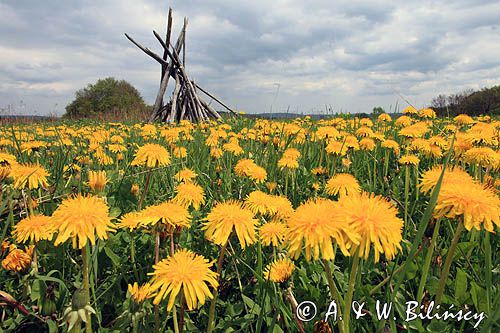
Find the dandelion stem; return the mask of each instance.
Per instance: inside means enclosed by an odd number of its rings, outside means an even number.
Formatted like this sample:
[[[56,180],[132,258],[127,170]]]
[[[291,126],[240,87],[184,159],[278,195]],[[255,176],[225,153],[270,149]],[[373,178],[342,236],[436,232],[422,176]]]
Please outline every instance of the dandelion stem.
[[[460,220],[454,233],[452,241],[448,250],[446,258],[438,285],[438,286],[435,298],[436,305],[440,304],[442,299],[446,283],[449,273],[455,250],[461,235],[462,230],[464,229],[464,225],[462,220]]]
[[[429,245],[426,256],[419,285],[417,295],[417,301],[420,303],[422,300],[423,293],[427,278],[432,258],[434,249],[435,248],[440,227],[441,219],[438,219],[434,227],[432,238]]]
[[[290,303],[291,304],[293,313],[293,317],[296,323],[298,329],[300,333],[305,333],[302,321],[300,321],[296,314],[297,314],[297,311],[298,303],[295,298],[292,291],[292,287],[290,286],[283,292],[285,293],[285,297]],[[339,327],[341,326],[340,324]]]
[[[155,228],[155,253],[154,264],[156,265],[159,261],[159,257],[160,237],[160,233],[158,229],[159,228]],[[159,321],[159,305],[155,304],[154,310],[155,322],[155,332],[158,333],[160,324]]]
[[[181,306],[180,311],[180,322],[178,322],[176,308],[174,304],[173,313],[174,329],[175,333],[179,333],[182,332],[183,321],[184,309],[183,294],[181,294],[180,298],[181,298],[180,302]],[[169,236],[170,236],[170,255],[173,256],[175,252],[174,233],[174,229],[172,229]]]
[[[369,295],[373,295],[392,279],[395,276],[401,272],[405,267],[404,263],[396,268],[383,280],[369,291]],[[422,251],[422,247],[419,247],[419,248],[413,257],[415,257]],[[364,301],[364,297],[360,299],[360,301]]]
[[[212,333],[214,329],[215,309],[216,301],[218,293],[218,289],[214,290],[214,291],[209,310],[209,314],[208,323],[207,333]],[[220,279],[222,269],[222,265],[225,253],[229,241],[229,237],[228,239],[222,248],[220,254],[217,264],[217,273]]]
[[[184,322],[185,306],[186,306],[184,298],[184,294],[181,294],[180,299],[180,307],[179,322],[178,326],[179,330],[179,333],[183,333]]]
[[[487,309],[487,313],[492,313],[491,308],[491,299],[492,277],[492,255],[490,239],[490,233],[487,231],[485,231],[484,245],[485,257],[485,266],[486,288],[486,295]]]
[[[130,242],[130,248],[131,256],[132,266],[134,273],[134,275],[137,281],[139,280],[139,277],[136,265],[135,250],[135,240],[133,235],[132,232],[129,232]]]
[[[151,176],[152,170],[151,168],[148,168],[148,170],[146,178],[144,190],[142,193],[140,200],[138,204],[138,210],[141,210],[148,190]]]
[[[174,333],[179,333],[179,326],[177,318],[177,313],[175,303],[172,310],[173,321],[174,329]]]
[[[344,308],[343,307],[343,301],[333,279],[333,274],[330,268],[330,266],[329,261],[322,259],[325,270],[326,276],[328,283],[331,296],[339,305],[339,316],[342,316],[342,313],[340,309]],[[339,332],[342,333],[344,332],[344,328],[343,324],[340,320],[339,323]],[[333,259],[332,262],[334,261]]]
[[[405,167],[405,181],[404,196],[405,200],[404,211],[404,225],[407,226],[408,220],[408,214],[409,194],[409,187],[410,171],[410,167],[411,166],[407,165]],[[409,228],[405,228],[405,232],[407,229]]]
[[[385,151],[384,166],[384,177],[387,177],[388,173],[389,159],[389,151],[387,150]]]
[[[90,300],[89,279],[89,275],[88,268],[89,264],[88,251],[88,245],[87,243],[83,249],[82,247],[82,268],[83,282],[83,286],[85,297],[86,304],[90,304]],[[92,333],[91,316],[91,315],[88,311],[87,314],[87,322],[85,326],[85,329],[86,333]]]
[[[359,257],[359,248],[353,253],[353,260],[350,274],[348,287],[346,296],[344,302],[344,313],[343,322],[345,326],[345,332],[349,333],[350,329],[350,320],[351,304],[355,287],[356,277],[359,265],[360,258]]]

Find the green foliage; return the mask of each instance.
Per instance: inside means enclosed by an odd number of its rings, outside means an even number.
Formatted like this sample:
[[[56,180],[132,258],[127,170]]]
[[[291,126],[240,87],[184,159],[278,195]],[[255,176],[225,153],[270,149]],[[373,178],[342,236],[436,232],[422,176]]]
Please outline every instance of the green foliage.
[[[20,126],[16,128],[0,127],[2,135],[13,142],[4,149],[16,157],[19,163],[41,163],[49,173],[50,189],[22,190],[13,189],[13,182],[9,177],[0,183],[0,244],[5,240],[23,249],[28,245],[17,244],[12,236],[13,228],[23,217],[24,201],[28,195],[38,200],[36,212],[51,215],[61,201],[75,193],[90,194],[88,171],[105,170],[108,182],[101,194],[110,208],[109,216],[115,220],[130,212],[139,211],[138,198],[145,192],[143,208],[171,200],[176,194],[176,173],[187,167],[197,173],[196,183],[204,189],[206,203],[196,210],[191,209],[192,227],[179,229],[173,236],[174,246],[190,249],[216,263],[222,249],[206,239],[202,224],[215,203],[230,199],[243,200],[254,190],[269,191],[265,185],[234,174],[235,163],[242,158],[253,158],[256,164],[266,168],[268,181],[276,183],[274,193],[289,198],[294,208],[312,198],[334,198],[322,190],[333,173],[350,172],[365,190],[384,197],[391,201],[401,217],[408,204],[408,222],[403,225],[402,249],[392,262],[383,257],[376,264],[372,256],[361,260],[355,283],[349,283],[352,270],[352,256],[343,256],[338,248],[333,262],[307,261],[302,255],[294,261],[295,269],[290,280],[280,285],[264,279],[264,268],[284,252],[285,248],[264,246],[259,242],[242,249],[233,234],[221,267],[221,277],[215,309],[214,332],[300,332],[292,302],[314,301],[319,311],[314,320],[302,323],[304,332],[312,332],[319,319],[324,317],[332,299],[326,268],[330,266],[332,283],[343,298],[349,286],[355,286],[353,300],[366,303],[364,316],[358,319],[352,314],[352,332],[394,332],[403,328],[410,332],[452,332],[499,331],[500,308],[498,247],[500,239],[483,231],[463,232],[458,243],[444,290],[442,312],[453,305],[452,313],[465,308],[476,313],[484,311],[488,316],[476,331],[471,320],[406,320],[406,301],[422,300],[425,305],[435,297],[443,271],[441,263],[448,255],[457,219],[444,217],[441,226],[432,216],[443,177],[432,194],[421,194],[418,185],[422,173],[437,165],[461,165],[461,160],[451,144],[452,134],[446,134],[443,127],[453,122],[448,119],[435,119],[426,139],[440,133],[451,143],[441,156],[429,156],[419,152],[421,160],[410,174],[408,190],[405,194],[405,170],[398,162],[400,156],[377,143],[375,150],[351,149],[349,153],[350,166],[343,164],[342,157],[326,155],[324,141],[307,139],[301,144],[297,134],[286,134],[282,129],[291,122],[272,122],[276,129],[266,140],[252,138],[250,128],[258,133],[261,122],[241,117],[228,117],[224,126],[241,137],[239,142],[245,153],[238,157],[226,151],[220,159],[212,158],[206,140],[211,128],[223,128],[218,125],[186,126],[174,145],[188,149],[187,158],[176,158],[173,153],[170,166],[153,169],[148,190],[145,185],[148,168],[130,165],[138,148],[150,142],[171,148],[167,135],[144,135],[145,126],[88,120]],[[128,285],[136,282],[141,285],[150,281],[156,250],[154,228],[144,226],[133,230],[118,229],[105,240],[97,240],[89,252],[90,305],[97,311],[92,318],[93,332],[152,332],[155,325],[154,306],[151,299],[137,305],[131,298]],[[72,303],[72,296],[81,288],[83,276],[81,251],[75,250],[70,241],[55,247],[51,239],[37,242],[37,271],[31,266],[20,274],[0,268],[0,290],[8,293],[28,310],[29,316],[15,308],[0,305],[0,332],[68,332],[64,312]],[[177,298],[175,311],[167,312],[165,299],[159,303],[159,332],[174,332],[174,314],[184,320],[184,332],[206,332],[210,299],[192,311],[180,312],[182,300]],[[98,131],[122,137],[125,151],[110,150],[110,139],[99,145],[114,161],[110,164],[101,163],[95,149],[89,149],[90,140]],[[398,134],[400,128],[392,122],[375,122],[371,129],[398,142],[404,152],[411,141]],[[289,146],[301,152],[299,167],[291,174],[277,167],[277,162]],[[161,233],[158,249],[159,260],[169,257],[171,240],[167,233]],[[387,321],[376,317],[376,301],[395,304]],[[315,121],[295,120],[310,137],[324,124]],[[22,138],[44,141],[46,149],[24,150]],[[346,133],[354,133],[361,125],[349,115],[344,115]],[[315,175],[311,170],[323,166],[329,174]],[[338,322],[329,317],[329,326],[338,332]],[[498,180],[498,170],[488,170],[488,176]],[[463,168],[472,174],[475,168],[464,162]],[[428,238],[435,235],[435,245],[431,248]],[[259,223],[268,222],[267,217],[259,216]],[[0,250],[0,262],[8,254]],[[66,138],[71,139],[72,145],[65,145]],[[183,136],[188,133],[192,136],[192,140]],[[459,128],[461,134],[469,127]],[[273,143],[275,138],[284,145]],[[421,284],[421,297],[417,296]],[[138,185],[139,192],[132,191]]]
[[[489,115],[500,115],[500,85],[489,88],[484,88],[478,91],[466,90],[460,93],[454,94],[448,96],[444,95],[439,95],[432,100],[431,105],[438,116],[455,116],[459,114],[466,114],[470,116]]]
[[[385,113],[385,110],[381,107],[374,107],[372,113],[375,116],[377,116],[383,113]]]
[[[123,79],[119,81],[111,77],[100,79],[94,84],[90,84],[86,87],[77,91],[75,95],[75,99],[70,104],[66,106],[66,112],[65,117],[74,118],[89,117],[114,112],[119,112],[125,114],[145,110],[146,106],[142,98],[136,88]]]

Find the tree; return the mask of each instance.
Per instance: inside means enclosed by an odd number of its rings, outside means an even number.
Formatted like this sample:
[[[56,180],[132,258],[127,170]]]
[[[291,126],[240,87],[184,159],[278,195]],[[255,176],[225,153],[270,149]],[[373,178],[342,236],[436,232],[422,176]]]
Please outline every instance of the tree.
[[[431,103],[431,107],[435,109],[442,109],[446,108],[447,104],[447,96],[443,94],[441,94],[436,97],[432,99]]]
[[[377,116],[383,113],[385,113],[385,110],[381,107],[374,107],[372,113],[372,115]]]
[[[65,117],[89,117],[114,113],[127,114],[132,113],[143,112],[147,107],[137,89],[123,79],[119,81],[111,77],[100,79],[94,84],[90,84],[86,87],[75,92],[75,98],[71,103],[66,106],[66,112]]]
[[[467,114],[471,116],[475,116],[487,114],[492,115],[497,115],[500,111],[500,86],[494,86],[490,88],[484,88],[478,91],[468,89],[456,94],[452,94],[448,96],[444,95],[440,95],[434,98],[430,103],[438,116],[455,116],[459,114]]]

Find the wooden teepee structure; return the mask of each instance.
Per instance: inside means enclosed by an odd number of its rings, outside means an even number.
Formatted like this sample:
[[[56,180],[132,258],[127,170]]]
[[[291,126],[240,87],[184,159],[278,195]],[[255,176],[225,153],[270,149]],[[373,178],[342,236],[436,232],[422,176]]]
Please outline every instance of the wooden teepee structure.
[[[164,40],[157,32],[153,30],[153,34],[159,42],[163,49],[163,55],[160,56],[149,49],[142,46],[126,33],[125,36],[135,45],[145,53],[161,64],[161,81],[160,86],[151,115],[150,114],[149,122],[159,121],[171,123],[180,121],[186,119],[192,122],[198,122],[207,120],[211,118],[217,119],[221,117],[218,112],[213,109],[209,103],[202,99],[198,93],[199,91],[218,103],[233,114],[237,114],[234,111],[217,98],[201,87],[189,78],[185,69],[185,44],[186,30],[188,21],[185,17],[183,27],[176,41],[175,46],[171,45],[172,17],[172,9],[169,8],[167,24],[166,36]],[[164,104],[164,97],[170,78],[176,83],[170,101]]]

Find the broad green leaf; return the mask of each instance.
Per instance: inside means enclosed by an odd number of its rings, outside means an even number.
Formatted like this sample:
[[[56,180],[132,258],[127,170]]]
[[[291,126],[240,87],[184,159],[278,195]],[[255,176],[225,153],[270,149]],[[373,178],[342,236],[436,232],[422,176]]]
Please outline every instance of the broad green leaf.
[[[458,267],[455,282],[455,300],[460,304],[461,304],[465,301],[468,296],[467,295],[467,290],[468,286],[467,281],[467,275],[464,271],[459,268]]]
[[[109,247],[105,246],[104,249],[105,252],[108,257],[112,262],[114,266],[119,266],[120,262],[120,257],[113,252]]]

